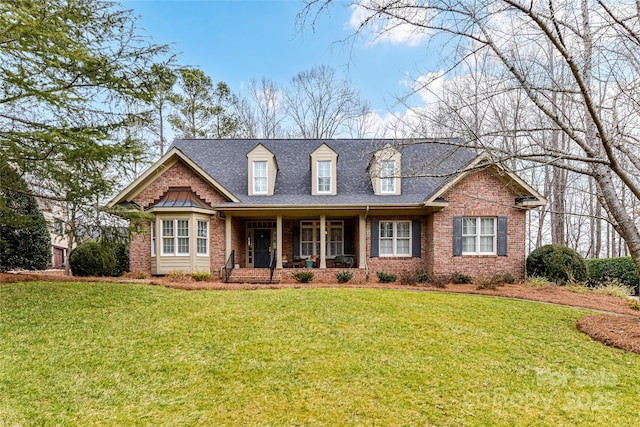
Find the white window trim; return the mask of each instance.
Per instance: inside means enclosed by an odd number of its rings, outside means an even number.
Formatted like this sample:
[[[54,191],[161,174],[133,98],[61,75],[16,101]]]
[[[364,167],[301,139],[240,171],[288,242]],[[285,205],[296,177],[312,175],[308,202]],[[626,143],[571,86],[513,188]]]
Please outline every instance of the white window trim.
[[[254,160],[252,165],[253,169],[253,194],[268,194],[269,188],[269,182],[268,177],[269,173],[268,168],[269,170],[269,163],[265,160]],[[256,172],[256,168],[257,164],[264,164],[264,168],[265,176],[257,176]],[[258,179],[264,180],[264,190],[260,191],[257,186]]]
[[[413,238],[412,233],[412,221],[408,220],[383,220],[379,221],[378,232],[378,253],[380,257],[412,257]],[[408,253],[398,253],[398,240],[408,240],[404,237],[400,238],[398,236],[397,225],[400,223],[407,223],[409,232],[408,243]],[[392,232],[393,234],[391,238],[383,237],[381,236],[382,226],[385,223],[392,223]],[[393,254],[386,254],[382,252],[381,242],[384,240],[392,240],[392,244]]]
[[[380,189],[381,193],[386,194],[396,194],[396,160],[382,160],[380,167]],[[389,163],[393,164],[393,170],[390,177],[385,170],[385,164]],[[385,182],[391,182],[391,190],[384,190]]]
[[[463,217],[462,237],[463,241],[462,248],[463,248],[462,255],[497,255],[497,217]],[[493,219],[493,245],[492,243],[493,249],[492,251],[484,252],[480,251],[480,237],[485,236],[492,236],[489,234],[481,234],[481,219]],[[476,234],[464,234],[464,220],[474,219],[476,222]],[[471,237],[475,237],[475,245],[476,251],[470,252],[464,251],[464,241],[465,237]]]
[[[161,227],[161,256],[190,256],[191,235],[191,223],[190,219],[184,218],[175,218],[171,219],[162,219],[160,223]],[[164,222],[172,222],[173,226],[173,236],[164,237]],[[179,235],[178,221],[187,221],[187,236]],[[187,252],[179,252],[179,243],[180,239],[185,239],[186,238],[188,243],[187,248]],[[165,252],[164,242],[168,239],[173,239],[173,252]]]
[[[196,254],[199,256],[209,256],[209,221],[196,220]],[[205,252],[200,252],[198,242],[204,239],[205,241]],[[204,224],[207,226],[203,229],[207,231],[205,236],[200,236],[200,224]]]
[[[154,257],[156,256],[156,222],[152,220],[150,228],[151,249],[151,256]]]
[[[326,221],[326,230],[327,232],[325,241],[326,247],[326,256],[328,259],[332,259],[336,256],[344,254],[344,221],[338,220]],[[320,226],[320,221],[304,220],[300,222],[300,257],[307,258],[313,256],[320,256],[320,253],[304,254],[303,251],[303,243],[312,243],[314,248],[313,252],[315,252],[316,244],[319,248],[320,242],[320,238],[319,234]],[[342,238],[340,252],[339,254],[334,254],[330,253],[331,249],[331,228],[338,228],[342,229]],[[308,228],[313,230],[312,235],[314,240],[308,241],[303,241],[303,228]],[[317,240],[315,240],[317,236]]]
[[[331,160],[318,160],[316,164],[317,171],[316,190],[318,194],[332,194],[333,183],[332,170],[333,166]],[[329,185],[327,190],[320,190],[320,182],[321,178],[329,178]],[[328,164],[328,176],[321,176],[320,173],[321,169],[320,164]]]

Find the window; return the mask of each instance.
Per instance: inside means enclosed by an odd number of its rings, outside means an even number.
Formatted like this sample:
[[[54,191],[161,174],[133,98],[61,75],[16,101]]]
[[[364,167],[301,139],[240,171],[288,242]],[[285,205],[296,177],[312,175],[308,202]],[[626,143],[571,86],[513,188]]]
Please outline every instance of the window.
[[[317,186],[317,193],[331,193],[331,161],[317,161],[317,175],[318,179]]]
[[[381,193],[395,193],[395,160],[386,160],[381,162],[380,179],[381,177]]]
[[[162,220],[162,255],[189,255],[189,220],[180,219],[178,220]]]
[[[53,226],[54,232],[55,234],[62,235],[64,234],[64,225],[62,220],[58,219],[57,218],[54,222]]]
[[[267,194],[268,187],[267,172],[267,161],[253,161],[253,194]]]
[[[411,256],[411,221],[381,221],[379,227],[379,252],[381,256]]]
[[[496,219],[492,218],[480,217],[476,218],[470,217],[465,217],[462,221],[462,254],[496,254]]]
[[[197,221],[197,255],[208,255],[208,244],[209,226],[208,222],[204,221]]]
[[[154,257],[156,256],[156,228],[155,230],[156,225],[155,222],[151,222],[150,228],[151,234],[151,256]]]
[[[302,221],[300,231],[301,247],[301,257],[309,257],[315,255],[320,255],[320,221]],[[326,221],[326,227],[327,237],[326,241],[327,245],[326,255],[329,257],[334,257],[338,255],[342,255],[344,250],[344,232],[343,221]]]

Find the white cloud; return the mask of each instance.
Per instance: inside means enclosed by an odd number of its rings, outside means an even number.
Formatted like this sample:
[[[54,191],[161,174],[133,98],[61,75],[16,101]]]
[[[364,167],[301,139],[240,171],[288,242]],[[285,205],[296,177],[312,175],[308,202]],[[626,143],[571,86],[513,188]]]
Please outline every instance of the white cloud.
[[[368,35],[368,44],[373,45],[381,43],[399,44],[413,46],[420,44],[429,36],[429,32],[417,25],[410,24],[424,22],[429,18],[425,9],[417,5],[415,0],[400,0],[394,3],[392,7],[386,9],[386,13],[382,16],[375,11],[381,4],[376,0],[362,0],[351,5],[351,16],[348,25],[353,29]]]

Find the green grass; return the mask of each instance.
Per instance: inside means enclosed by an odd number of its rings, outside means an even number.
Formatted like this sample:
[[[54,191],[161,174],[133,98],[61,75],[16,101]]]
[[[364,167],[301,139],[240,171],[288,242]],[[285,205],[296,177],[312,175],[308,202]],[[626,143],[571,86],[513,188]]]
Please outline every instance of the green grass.
[[[22,283],[0,286],[0,425],[525,425],[639,425],[640,356],[603,346],[576,331],[574,322],[587,311],[549,305],[485,297],[386,290],[346,289],[301,289],[253,291],[183,291],[139,285],[63,283]]]

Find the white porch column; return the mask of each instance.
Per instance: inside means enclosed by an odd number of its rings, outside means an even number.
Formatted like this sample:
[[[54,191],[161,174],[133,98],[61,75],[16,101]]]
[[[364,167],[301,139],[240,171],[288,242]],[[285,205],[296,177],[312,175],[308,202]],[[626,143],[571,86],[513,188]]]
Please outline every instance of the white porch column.
[[[232,251],[232,214],[226,214],[225,221],[225,258],[224,262],[226,263],[230,256]]]
[[[276,220],[276,245],[277,255],[276,264],[276,268],[281,269],[283,268],[282,261],[282,248],[283,242],[282,233],[283,229],[282,224],[282,215],[277,215]]]
[[[325,269],[326,267],[326,215],[321,215],[320,218],[320,268]]]
[[[359,240],[358,249],[359,247],[358,254],[358,267],[362,269],[366,269],[366,247],[367,243],[366,234],[366,221],[365,214],[359,214],[359,225],[358,229],[359,231],[358,236]]]

